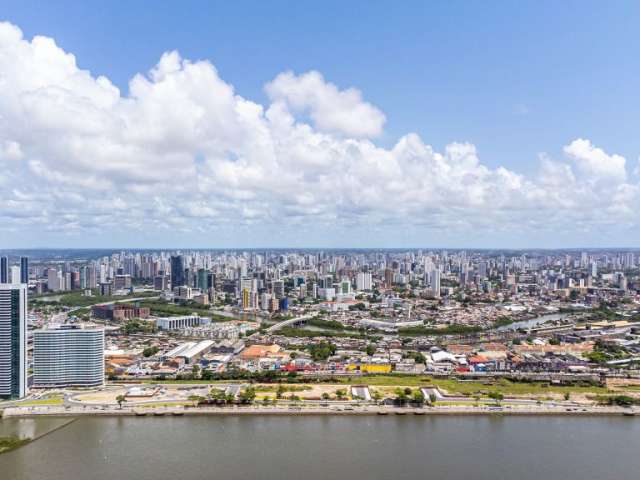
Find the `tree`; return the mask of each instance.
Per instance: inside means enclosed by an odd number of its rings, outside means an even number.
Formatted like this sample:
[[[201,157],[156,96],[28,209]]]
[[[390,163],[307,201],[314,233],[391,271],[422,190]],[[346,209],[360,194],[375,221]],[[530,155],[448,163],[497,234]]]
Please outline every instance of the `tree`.
[[[200,369],[199,365],[195,364],[194,364],[192,368],[192,374],[194,379],[197,379],[199,376]]]
[[[382,399],[382,395],[378,390],[374,390],[371,396],[372,396],[372,398],[376,403],[380,401]]]
[[[376,351],[376,346],[372,344],[368,344],[370,345],[367,345],[366,350],[367,355],[370,356],[374,355]]]
[[[396,394],[395,401],[403,406],[406,402],[408,397],[407,396],[406,389],[402,389],[398,388],[395,392]]]
[[[221,403],[226,401],[226,398],[225,391],[221,389],[216,388],[212,388],[209,394],[209,395],[211,399],[217,402],[221,402]]]
[[[122,404],[127,401],[125,395],[124,395],[121,394],[116,397],[116,401],[118,404],[120,409],[122,409]]]
[[[569,400],[571,395],[570,396],[570,392],[566,392],[564,395],[564,400],[568,401]]]
[[[252,387],[247,387],[246,389],[242,390],[239,396],[241,402],[246,404],[250,404],[254,401],[256,396],[256,392],[254,388]]]
[[[307,347],[314,361],[323,361],[327,360],[330,356],[335,354],[336,350],[336,346],[329,342],[322,341],[318,343],[310,345]]]
[[[429,396],[429,400],[431,405],[435,404],[437,400],[437,396],[433,393],[432,392]]]
[[[281,399],[286,391],[285,387],[281,384],[280,384],[276,392],[276,399]]]
[[[425,397],[423,393],[419,390],[413,391],[413,395],[412,402],[420,406],[424,405],[425,401]]]
[[[158,353],[159,349],[158,346],[149,346],[151,347],[146,347],[143,351],[143,356],[146,358],[153,356]]]
[[[323,392],[321,396],[322,400],[324,400],[326,401],[330,399],[330,394],[326,392]]]
[[[496,391],[494,392],[490,392],[488,395],[488,397],[494,399],[496,403],[496,405],[500,405],[500,403],[503,399],[504,401],[504,396],[500,391]]]
[[[337,399],[340,400],[344,399],[344,398],[346,395],[346,391],[340,389],[335,392],[335,394]]]

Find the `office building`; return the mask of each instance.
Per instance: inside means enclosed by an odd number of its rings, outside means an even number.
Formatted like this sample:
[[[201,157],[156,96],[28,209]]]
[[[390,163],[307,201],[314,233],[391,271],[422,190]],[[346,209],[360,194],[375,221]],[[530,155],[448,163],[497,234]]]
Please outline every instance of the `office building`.
[[[9,268],[8,257],[4,256],[0,258],[0,283],[3,284],[9,283]]]
[[[171,288],[174,289],[177,287],[186,285],[185,265],[184,258],[181,254],[177,256],[171,256]]]
[[[21,282],[21,271],[20,266],[16,265],[14,265],[10,267],[10,276],[9,283],[15,284],[19,284],[24,282]]]
[[[83,327],[79,325],[59,325],[33,331],[33,386],[38,387],[93,387],[102,385],[104,381],[104,329],[100,328]]]
[[[157,318],[156,323],[159,330],[178,330],[184,328],[190,327],[205,326],[211,324],[211,319],[207,317],[201,317],[197,315],[190,315],[186,316],[168,317]]]
[[[29,283],[29,274],[28,257],[24,256],[20,258],[20,273],[21,277],[20,279],[20,283],[27,284]]]
[[[26,320],[27,306],[27,286],[23,284],[6,284],[0,284],[0,398],[20,398],[25,396],[27,392],[27,324]]]

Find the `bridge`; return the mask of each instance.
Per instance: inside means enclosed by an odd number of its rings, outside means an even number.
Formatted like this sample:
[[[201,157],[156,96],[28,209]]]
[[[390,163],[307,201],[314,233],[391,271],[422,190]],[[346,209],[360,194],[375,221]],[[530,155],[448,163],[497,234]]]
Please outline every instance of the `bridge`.
[[[304,324],[308,320],[316,316],[317,314],[313,314],[309,313],[311,314],[306,314],[301,316],[289,319],[275,324],[269,327],[266,331],[266,333],[271,334],[284,327]]]

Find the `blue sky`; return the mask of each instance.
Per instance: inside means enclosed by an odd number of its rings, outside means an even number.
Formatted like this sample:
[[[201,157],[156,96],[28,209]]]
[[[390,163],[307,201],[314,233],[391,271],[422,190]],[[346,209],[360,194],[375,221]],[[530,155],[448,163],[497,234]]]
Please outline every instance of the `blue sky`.
[[[106,77],[127,96],[129,79],[154,67],[164,52],[178,50],[183,59],[210,61],[217,68],[219,76],[243,97],[266,107],[270,103],[264,85],[288,69],[299,75],[314,69],[342,90],[352,86],[387,117],[383,132],[372,140],[376,145],[390,150],[403,135],[413,132],[439,153],[454,141],[474,144],[482,164],[490,169],[502,167],[527,177],[539,172],[541,152],[554,159],[563,159],[563,148],[576,139],[588,139],[594,146],[625,158],[630,177],[640,155],[640,138],[638,134],[640,49],[637,32],[640,2],[541,1],[361,2],[152,2],[19,2],[1,1],[0,18],[20,28],[26,40],[38,35],[52,37],[60,49],[74,54],[79,68]],[[629,242],[628,236],[638,233],[635,222],[609,225],[617,235],[603,234],[602,228],[570,227],[561,243],[598,245]],[[497,238],[488,227],[474,227],[484,246],[523,246],[530,241],[554,247],[559,234],[506,232]],[[435,242],[432,234],[447,229],[440,224],[418,228],[411,244],[469,244],[469,234],[460,230]],[[339,228],[357,233],[345,243],[358,243],[369,223],[350,220]],[[334,244],[337,232],[314,227],[315,245]],[[406,237],[385,233],[368,241],[386,244],[402,243]],[[229,243],[246,241],[246,224],[234,232],[225,230]],[[43,238],[53,244],[82,242],[53,232]],[[277,244],[283,243],[275,228],[253,225]],[[175,235],[170,242],[201,245],[192,234]],[[105,244],[104,234],[91,229],[90,242]],[[134,238],[113,236],[114,243],[135,243]],[[20,236],[17,229],[8,234],[13,244]],[[396,228],[416,229],[412,221]]]

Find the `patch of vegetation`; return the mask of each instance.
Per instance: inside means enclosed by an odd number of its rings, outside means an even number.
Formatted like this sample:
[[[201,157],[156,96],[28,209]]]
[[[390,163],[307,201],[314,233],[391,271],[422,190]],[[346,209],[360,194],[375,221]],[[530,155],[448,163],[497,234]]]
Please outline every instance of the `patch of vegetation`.
[[[20,406],[51,406],[62,405],[64,402],[63,397],[58,395],[50,396],[37,399],[24,401],[19,403]]]
[[[321,343],[308,345],[307,348],[310,353],[313,360],[316,361],[323,361],[327,360],[330,356],[334,355],[336,351],[336,346],[329,342],[322,341]]]
[[[121,296],[105,296],[99,295],[99,290],[92,290],[93,296],[86,296],[80,291],[75,291],[67,293],[58,293],[48,294],[48,297],[57,298],[54,300],[46,300],[47,296],[40,297],[29,301],[29,306],[33,308],[52,306],[81,307],[86,307],[100,303],[125,301],[129,298],[134,298],[156,296],[158,292],[139,292]]]
[[[157,330],[155,323],[142,320],[138,319],[130,319],[123,324],[121,328],[122,332],[127,335],[139,333],[155,333]]]
[[[494,323],[494,327],[500,327],[507,326],[511,324],[515,323],[516,320],[514,318],[507,316],[502,316],[497,319]]]
[[[5,453],[20,447],[29,443],[32,440],[28,438],[8,437],[0,437],[0,454]]]
[[[275,333],[288,337],[302,338],[325,337],[339,337],[362,338],[369,338],[373,339],[375,337],[368,336],[362,331],[350,330],[336,331],[326,330],[316,331],[308,330],[292,327],[283,327]]]
[[[209,317],[216,322],[226,322],[234,320],[232,318],[216,314],[210,311],[210,306],[201,304],[193,301],[187,301],[179,304],[175,304],[170,302],[158,300],[159,301],[146,300],[139,302],[141,307],[146,307],[150,309],[151,314],[159,316],[180,316],[193,314],[195,312],[199,313],[200,315]]]
[[[602,405],[615,406],[630,407],[636,405],[640,405],[640,399],[639,399],[626,395],[604,396],[600,395],[595,398],[598,403]]]
[[[306,321],[307,325],[313,326],[321,328],[336,330],[345,330],[346,327],[340,322],[333,320],[322,320],[316,317]]]
[[[482,332],[482,328],[478,326],[456,325],[448,325],[447,327],[441,328],[432,328],[423,326],[403,328],[398,330],[399,335],[404,336],[428,336],[451,335],[464,335]]]
[[[157,346],[149,346],[151,347],[146,347],[143,351],[143,356],[146,358],[153,356],[157,354],[159,350],[159,347]]]

